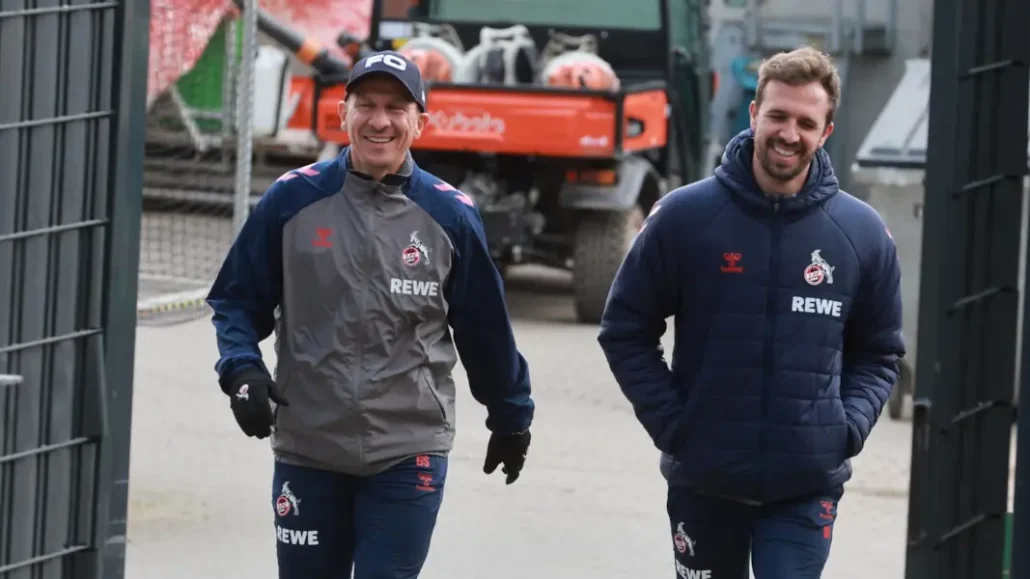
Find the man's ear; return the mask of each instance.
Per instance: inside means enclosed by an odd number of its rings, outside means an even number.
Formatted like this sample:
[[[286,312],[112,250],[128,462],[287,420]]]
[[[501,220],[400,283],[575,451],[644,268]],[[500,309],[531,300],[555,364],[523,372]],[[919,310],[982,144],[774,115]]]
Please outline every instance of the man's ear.
[[[428,113],[419,113],[416,120],[415,134],[414,137],[419,138],[424,130],[428,122],[429,118]]]
[[[756,131],[756,119],[757,107],[756,103],[753,99],[749,106],[749,124],[752,131]]]
[[[833,132],[835,124],[831,121],[832,122],[828,123],[821,138],[819,143],[819,147],[823,147],[825,143]]]
[[[341,126],[340,124],[342,130],[347,130],[346,121],[347,123],[347,104],[346,100],[341,100],[338,104],[338,113],[340,117],[341,121]]]

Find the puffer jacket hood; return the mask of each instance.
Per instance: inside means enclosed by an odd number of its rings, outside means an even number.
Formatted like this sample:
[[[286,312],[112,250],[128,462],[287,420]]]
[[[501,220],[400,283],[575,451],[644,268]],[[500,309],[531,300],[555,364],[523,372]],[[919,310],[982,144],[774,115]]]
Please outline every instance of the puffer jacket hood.
[[[750,129],[746,129],[730,140],[724,151],[720,165],[715,171],[715,176],[734,196],[736,201],[761,211],[771,211],[774,202],[779,202],[779,212],[786,213],[801,212],[826,201],[839,192],[839,182],[835,175],[829,155],[823,148],[819,148],[813,157],[806,182],[799,193],[792,197],[779,197],[773,198],[764,194],[754,178],[752,167],[752,160],[754,153],[754,132]]]

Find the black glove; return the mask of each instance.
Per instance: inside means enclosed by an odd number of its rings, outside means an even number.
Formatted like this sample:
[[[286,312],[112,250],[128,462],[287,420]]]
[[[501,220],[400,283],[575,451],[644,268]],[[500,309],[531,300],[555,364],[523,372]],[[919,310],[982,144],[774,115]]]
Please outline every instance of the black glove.
[[[262,370],[254,369],[248,369],[241,372],[239,376],[234,378],[226,392],[230,397],[230,405],[236,420],[243,432],[249,437],[265,438],[270,435],[274,419],[269,399],[283,406],[289,406],[288,402],[279,392],[270,376]]]
[[[522,433],[504,435],[492,434],[489,440],[484,467],[484,472],[491,475],[499,465],[503,464],[502,472],[507,475],[506,484],[510,485],[517,480],[524,466],[531,439],[529,430]]]

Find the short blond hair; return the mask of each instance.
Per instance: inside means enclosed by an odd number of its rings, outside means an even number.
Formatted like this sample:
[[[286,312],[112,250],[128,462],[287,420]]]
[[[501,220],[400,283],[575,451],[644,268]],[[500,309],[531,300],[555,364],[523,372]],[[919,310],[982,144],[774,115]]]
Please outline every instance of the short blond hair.
[[[841,82],[838,70],[830,56],[814,48],[806,46],[787,52],[781,52],[765,60],[760,66],[755,101],[757,106],[761,105],[764,88],[771,81],[778,81],[791,86],[801,86],[817,81],[827,92],[830,105],[826,120],[827,124],[833,121],[835,112],[839,106],[841,95]]]

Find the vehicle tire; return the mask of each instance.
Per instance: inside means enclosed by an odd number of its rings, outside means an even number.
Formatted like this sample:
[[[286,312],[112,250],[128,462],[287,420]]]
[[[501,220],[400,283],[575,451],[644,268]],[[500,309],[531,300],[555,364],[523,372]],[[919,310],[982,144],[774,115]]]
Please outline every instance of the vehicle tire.
[[[575,229],[573,253],[573,283],[576,314],[578,322],[595,324],[600,321],[612,282],[623,260],[645,219],[644,211],[637,205],[627,211],[593,212],[583,214]]]
[[[912,392],[912,375],[907,363],[903,361],[899,364],[900,370],[900,375],[899,380],[893,389],[890,397],[888,401],[888,414],[892,420],[897,420],[901,419],[903,412],[905,398],[906,394]]]

